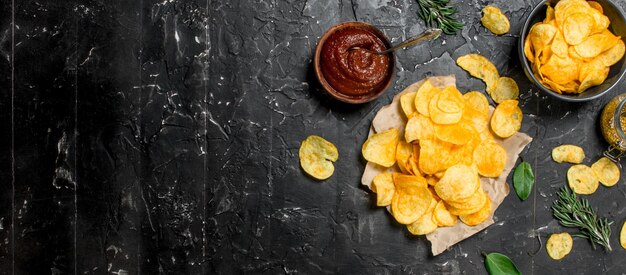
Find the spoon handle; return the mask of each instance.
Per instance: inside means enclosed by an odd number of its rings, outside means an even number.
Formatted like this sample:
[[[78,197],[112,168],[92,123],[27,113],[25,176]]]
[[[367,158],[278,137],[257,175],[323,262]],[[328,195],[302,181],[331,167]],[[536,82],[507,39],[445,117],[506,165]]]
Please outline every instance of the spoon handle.
[[[413,38],[407,40],[384,51],[379,52],[379,54],[385,54],[396,50],[414,45],[423,41],[432,39],[436,38],[440,36],[443,30],[439,29],[435,28],[436,29],[430,29],[423,32]]]

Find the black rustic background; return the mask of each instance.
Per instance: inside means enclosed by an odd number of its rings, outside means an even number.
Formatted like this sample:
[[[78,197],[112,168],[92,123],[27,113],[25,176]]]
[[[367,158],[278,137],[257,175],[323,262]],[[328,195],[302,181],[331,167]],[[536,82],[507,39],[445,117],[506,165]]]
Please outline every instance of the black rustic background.
[[[595,251],[585,239],[575,239],[573,252],[562,261],[550,261],[542,245],[550,233],[564,231],[551,216],[549,208],[559,187],[563,186],[568,165],[553,163],[549,153],[554,146],[567,142],[581,145],[587,152],[587,165],[598,158],[606,146],[598,130],[598,115],[606,101],[625,90],[625,84],[603,98],[584,104],[562,103],[539,93],[523,75],[517,55],[516,43],[522,23],[538,0],[452,1],[466,27],[457,36],[448,36],[398,53],[395,82],[386,94],[371,103],[355,106],[339,103],[321,93],[310,64],[319,35],[338,22],[357,20],[374,24],[396,42],[425,30],[414,0],[211,0],[57,1],[5,0],[0,2],[0,179],[0,274],[172,274],[245,273],[362,274],[366,273],[485,274],[481,252],[499,251],[510,256],[522,272],[529,274],[587,273],[626,273],[626,252],[618,243],[619,228],[626,217],[626,187],[623,182],[610,189],[602,187],[588,198],[601,214],[615,220],[611,242],[614,252]],[[372,193],[359,185],[364,163],[359,152],[374,114],[404,87],[427,76],[455,74],[461,91],[484,90],[484,84],[458,68],[453,62],[459,55],[478,52],[492,59],[502,74],[517,79],[521,92],[520,101],[525,115],[522,130],[536,139],[521,155],[533,165],[538,181],[529,199],[522,203],[512,192],[496,212],[494,225],[433,258],[423,237],[413,237],[383,209],[374,207]],[[303,174],[298,164],[299,141],[312,134],[323,136],[338,146],[340,154],[333,177],[320,183]],[[501,7],[511,20],[511,33],[495,37],[479,24],[480,9],[489,3]]]

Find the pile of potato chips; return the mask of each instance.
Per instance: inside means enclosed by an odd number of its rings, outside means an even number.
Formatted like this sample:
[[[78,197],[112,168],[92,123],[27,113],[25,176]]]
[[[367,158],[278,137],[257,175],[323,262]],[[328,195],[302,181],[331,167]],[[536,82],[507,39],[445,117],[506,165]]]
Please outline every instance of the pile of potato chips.
[[[501,77],[495,65],[485,57],[479,54],[470,54],[459,57],[456,62],[458,66],[462,68],[471,75],[484,81],[486,85],[486,91],[496,103],[501,103],[506,100],[513,100],[518,98],[519,94],[519,89],[517,83],[512,78],[506,77]]]
[[[608,28],[610,24],[609,18],[603,14],[603,7],[598,3],[593,1],[575,0],[562,0],[557,3],[554,8],[548,6],[545,20],[532,26],[524,42],[524,52],[526,57],[531,63],[532,70],[537,79],[546,87],[558,93],[581,93],[591,87],[602,84],[608,76],[609,68],[622,58],[626,50],[624,43],[620,37],[614,35]]]
[[[568,144],[555,147],[552,151],[552,157],[555,162],[559,163],[566,162],[576,164],[568,169],[567,176],[569,186],[575,193],[587,195],[594,193],[597,189],[600,183],[607,187],[615,186],[620,178],[620,168],[613,162],[605,157],[601,158],[590,167],[586,165],[581,164],[585,157],[584,150],[578,146]]]
[[[362,154],[366,160],[384,167],[397,166],[402,173],[380,173],[373,179],[371,187],[377,195],[377,206],[389,206],[393,216],[400,224],[406,224],[411,234],[420,235],[431,233],[439,227],[456,225],[458,219],[470,226],[478,225],[487,219],[492,213],[491,200],[482,187],[480,177],[498,177],[504,169],[507,159],[506,150],[495,141],[490,129],[497,135],[504,138],[511,136],[521,128],[522,114],[515,100],[505,100],[490,114],[490,108],[486,97],[481,92],[470,92],[463,95],[453,86],[440,89],[432,85],[428,80],[416,90],[401,94],[400,105],[407,120],[402,137],[400,129],[394,128],[374,134],[367,139],[362,148]]]

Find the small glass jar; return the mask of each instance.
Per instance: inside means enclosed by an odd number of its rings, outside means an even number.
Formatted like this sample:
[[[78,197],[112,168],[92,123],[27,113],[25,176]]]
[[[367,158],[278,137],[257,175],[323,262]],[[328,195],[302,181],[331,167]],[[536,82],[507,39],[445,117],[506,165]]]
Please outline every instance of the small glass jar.
[[[607,103],[602,112],[600,120],[602,133],[605,139],[609,144],[609,148],[604,152],[604,156],[619,164],[619,159],[626,155],[626,135],[625,131],[626,123],[626,93],[616,96]]]

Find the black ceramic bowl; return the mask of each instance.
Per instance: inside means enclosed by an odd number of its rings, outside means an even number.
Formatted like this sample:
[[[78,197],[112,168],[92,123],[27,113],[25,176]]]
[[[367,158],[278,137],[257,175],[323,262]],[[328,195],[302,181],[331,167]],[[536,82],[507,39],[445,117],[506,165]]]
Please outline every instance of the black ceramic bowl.
[[[546,3],[550,3],[553,7],[559,0],[543,0],[533,10],[527,19],[522,29],[518,43],[518,55],[522,64],[525,74],[540,90],[549,95],[562,100],[570,102],[581,102],[596,99],[612,90],[622,79],[626,70],[626,59],[622,58],[619,62],[611,66],[609,74],[607,78],[603,84],[588,89],[584,92],[580,94],[560,94],[553,91],[549,88],[542,85],[531,71],[531,63],[526,59],[523,51],[524,42],[531,27],[536,23],[545,20],[547,7]],[[611,21],[609,28],[616,36],[621,36],[624,41],[626,41],[626,17],[621,8],[609,0],[595,0],[603,7],[604,13]]]

